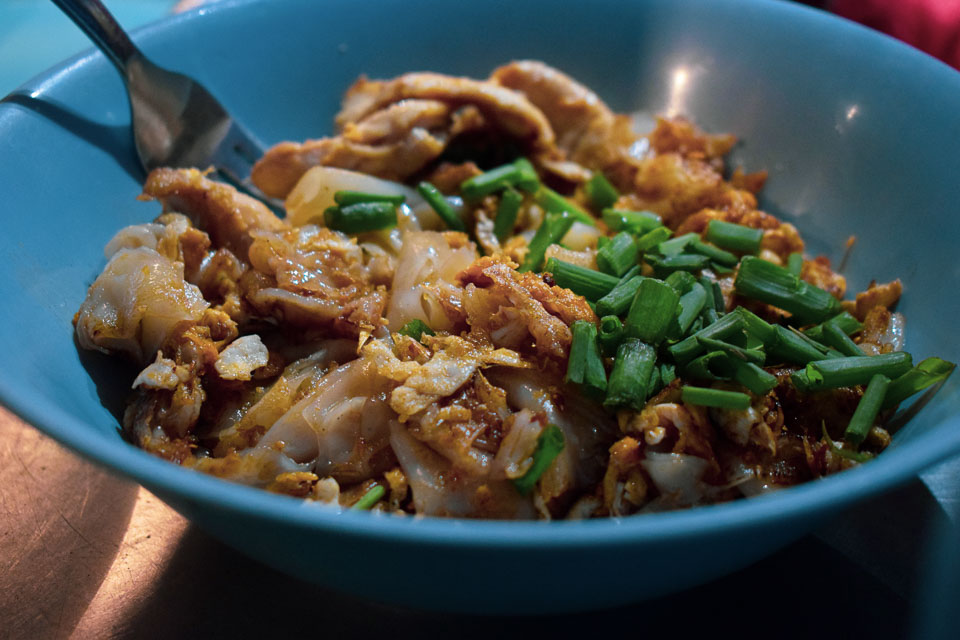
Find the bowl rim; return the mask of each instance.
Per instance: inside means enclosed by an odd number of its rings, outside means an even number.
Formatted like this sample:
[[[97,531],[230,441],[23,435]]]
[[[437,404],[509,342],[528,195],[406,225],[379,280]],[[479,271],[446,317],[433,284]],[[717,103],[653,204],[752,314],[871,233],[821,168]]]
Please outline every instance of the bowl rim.
[[[588,547],[598,544],[630,544],[669,538],[674,540],[737,532],[761,523],[815,516],[880,494],[915,477],[920,471],[960,451],[960,415],[948,416],[910,442],[902,443],[866,464],[839,474],[748,499],[672,512],[579,521],[486,521],[422,517],[402,517],[334,509],[249,487],[180,467],[153,456],[123,440],[101,435],[89,437],[83,421],[57,406],[46,406],[39,394],[9,376],[0,376],[0,401],[20,418],[80,455],[161,494],[202,504],[206,508],[226,509],[248,517],[276,521],[311,530],[348,534],[359,539],[437,546],[487,548]],[[890,37],[818,10],[780,0],[714,0],[709,4],[743,7],[797,17],[881,48],[904,61],[942,75],[960,97],[960,73],[936,59]],[[160,36],[186,22],[267,2],[263,0],[225,0],[156,21],[133,32],[137,41]],[[79,72],[103,55],[91,48],[32,78],[12,93],[27,91],[38,97],[67,75]]]

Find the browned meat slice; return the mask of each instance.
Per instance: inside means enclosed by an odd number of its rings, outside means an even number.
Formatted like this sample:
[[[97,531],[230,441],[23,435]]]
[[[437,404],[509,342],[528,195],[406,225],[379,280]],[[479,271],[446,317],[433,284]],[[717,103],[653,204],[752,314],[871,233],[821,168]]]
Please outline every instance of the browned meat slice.
[[[493,82],[520,92],[546,116],[556,136],[556,144],[566,155],[567,159],[593,169],[602,169],[621,156],[637,137],[631,131],[629,117],[615,115],[597,95],[565,74],[541,62],[528,60],[510,63],[495,70],[490,77]]]
[[[440,155],[445,148],[452,123],[451,118],[452,110],[447,104],[432,100],[403,100],[371,114],[360,121],[346,123],[340,135],[298,143],[284,142],[272,147],[254,166],[251,179],[268,196],[285,198],[303,174],[313,166],[329,166],[362,172],[390,180],[403,181]]]
[[[649,135],[650,145],[656,153],[678,153],[685,157],[695,157],[712,161],[721,160],[730,150],[736,142],[736,138],[728,134],[712,135],[702,132],[692,123],[684,118],[668,118],[658,117],[656,127]],[[721,163],[718,168],[723,168]]]
[[[338,127],[345,131],[348,124],[359,122],[371,114],[391,104],[408,99],[437,100],[453,106],[474,105],[489,122],[500,130],[529,144],[534,151],[545,151],[554,145],[554,133],[544,114],[520,93],[491,82],[431,73],[410,73],[388,81],[373,81],[361,78],[349,88],[345,96],[342,108],[336,119]]]
[[[856,295],[855,308],[853,312],[856,317],[862,321],[866,318],[871,309],[876,307],[891,308],[896,304],[902,293],[902,285],[900,279],[895,280],[881,285],[872,283],[866,291],[861,292]]]
[[[356,240],[336,231],[311,225],[278,231],[259,230],[251,234],[253,241],[249,250],[249,260],[254,269],[244,274],[241,284],[245,298],[259,315],[275,317],[296,326],[327,329],[333,336],[356,337],[364,326],[371,329],[379,324],[386,302],[386,289],[372,284],[369,270],[364,261],[364,255]]]
[[[160,168],[151,172],[147,179],[140,200],[156,199],[161,201],[165,211],[176,211],[188,215],[198,227],[209,234],[215,247],[225,247],[245,261],[252,240],[251,232],[256,230],[279,231],[285,228],[286,224],[275,216],[262,202],[236,191],[233,187],[206,178],[203,172],[196,169],[182,169]]]
[[[526,335],[532,336],[539,354],[559,359],[566,358],[572,335],[568,325],[577,320],[598,321],[584,298],[562,288],[546,284],[540,275],[532,273],[517,273],[510,264],[490,257],[483,257],[459,274],[458,278],[463,285],[476,285],[467,289],[465,305],[472,330],[486,334],[495,344],[516,345],[522,344]],[[516,336],[516,329],[522,330],[522,335]]]

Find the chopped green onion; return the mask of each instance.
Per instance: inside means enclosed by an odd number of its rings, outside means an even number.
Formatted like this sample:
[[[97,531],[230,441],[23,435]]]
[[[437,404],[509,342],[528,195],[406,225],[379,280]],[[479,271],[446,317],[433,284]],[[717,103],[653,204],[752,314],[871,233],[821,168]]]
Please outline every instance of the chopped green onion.
[[[501,194],[493,230],[496,237],[502,242],[506,240],[512,233],[523,199],[523,195],[511,187],[507,187]]]
[[[745,331],[751,336],[755,337],[764,344],[770,343],[774,338],[775,326],[765,321],[745,307],[739,307],[736,311],[744,320]]]
[[[627,335],[641,340],[652,345],[658,345],[663,339],[670,324],[676,312],[680,297],[673,288],[661,281],[645,277],[641,282],[630,308],[625,325]]]
[[[613,206],[620,196],[617,190],[601,172],[594,172],[592,178],[585,184],[585,192],[592,208],[596,211],[600,211]]]
[[[528,246],[528,251],[522,265],[517,269],[521,272],[538,270],[543,262],[546,251],[551,244],[559,243],[573,225],[574,219],[568,212],[557,214],[547,214]]]
[[[423,334],[434,336],[435,333],[426,323],[419,319],[414,319],[403,325],[403,327],[397,332],[403,335],[410,337],[420,342]]]
[[[532,457],[533,461],[526,473],[522,476],[512,480],[515,487],[521,495],[529,495],[538,480],[562,451],[565,445],[565,441],[562,430],[554,424],[550,423],[543,431],[538,438],[537,445]]]
[[[720,317],[718,313],[714,308],[708,306],[704,308],[701,317],[701,319],[704,324],[704,326],[715,323]]]
[[[334,193],[334,200],[337,205],[344,206],[365,202],[386,202],[391,203],[396,206],[403,204],[406,197],[402,194],[387,195],[362,192],[347,190],[341,190]]]
[[[616,315],[606,315],[601,318],[598,336],[604,355],[609,356],[615,355],[617,349],[624,337],[624,329],[621,321]]]
[[[881,374],[893,379],[911,370],[912,360],[908,352],[895,352],[873,356],[864,356],[826,359],[809,363],[805,370],[794,373],[791,378],[797,388],[805,391],[845,387],[868,383],[874,375]]]
[[[648,384],[647,393],[648,397],[657,394],[662,388],[662,383],[660,375],[660,370],[658,366],[654,366],[651,370],[650,378]]]
[[[659,365],[661,384],[666,387],[671,382],[677,378],[675,365],[668,363],[662,363]]]
[[[864,353],[843,330],[836,322],[831,320],[823,323],[823,340],[828,346],[832,347],[845,356],[862,356]]]
[[[863,325],[856,318],[846,311],[842,312],[826,321],[834,323],[848,335],[851,335],[863,329]],[[804,334],[814,340],[819,341],[823,340],[823,330],[825,322],[804,330]]]
[[[689,250],[706,256],[714,262],[727,267],[735,266],[739,262],[739,258],[734,254],[704,242],[696,237],[688,246]]]
[[[527,158],[521,157],[516,159],[513,163],[519,171],[515,186],[524,191],[531,194],[535,193],[540,188],[540,181],[536,170],[530,161]]]
[[[774,359],[784,363],[797,364],[806,364],[814,361],[823,360],[828,357],[825,352],[817,348],[809,342],[804,340],[798,335],[778,324],[774,329],[774,337],[768,346],[770,354]]]
[[[591,322],[579,320],[570,325],[573,337],[569,353],[568,364],[565,381],[584,385],[595,392],[602,393],[606,388],[606,378],[604,366],[601,359],[597,343],[597,327]]]
[[[834,441],[830,437],[826,427],[825,421],[821,421],[823,437],[826,440],[829,447],[833,453],[841,457],[861,463],[868,461],[874,457],[870,452],[859,452],[838,447]]]
[[[678,364],[683,364],[694,358],[703,351],[703,346],[697,339],[703,337],[723,340],[744,330],[745,322],[739,312],[739,308],[722,317],[717,321],[679,342],[670,346],[667,350]]]
[[[786,269],[798,277],[802,274],[803,259],[802,254],[797,252],[789,254]]]
[[[637,263],[639,252],[633,237],[628,232],[621,232],[612,238],[610,242],[598,250],[596,256],[597,264],[603,272],[620,277],[633,266]]]
[[[697,284],[697,279],[688,272],[682,271],[677,271],[670,274],[664,281],[676,290],[679,295],[683,295],[691,290],[696,282]]]
[[[450,229],[457,231],[466,232],[466,226],[444,196],[435,186],[428,182],[425,181],[418,183],[417,190],[420,194]]]
[[[723,276],[728,275],[734,273],[734,269],[721,264],[711,260],[710,265],[711,270],[718,276]]]
[[[777,377],[766,371],[756,364],[752,362],[746,362],[731,358],[730,361],[733,367],[732,379],[745,387],[758,396],[763,396],[770,392],[777,384]]]
[[[930,357],[922,361],[915,367],[893,380],[888,388],[883,404],[881,408],[885,410],[895,406],[909,397],[937,383],[944,381],[952,373],[956,366],[955,364],[936,357]]]
[[[385,489],[382,485],[376,484],[367,491],[351,508],[355,510],[370,510],[386,493]]]
[[[844,442],[858,446],[864,440],[874,424],[891,379],[881,374],[875,374],[871,378],[844,433]]]
[[[605,296],[619,284],[620,280],[614,276],[567,262],[552,257],[547,260],[544,271],[551,273],[554,281],[558,286],[569,289],[575,293],[593,301],[597,301]]]
[[[541,185],[535,196],[537,202],[546,212],[551,213],[558,214],[562,212],[567,212],[576,220],[592,226],[596,226],[596,220],[581,208],[566,198],[545,186]]]
[[[515,185],[520,176],[520,170],[513,162],[490,170],[461,182],[460,190],[464,199],[469,202],[477,202],[486,196]]]
[[[646,252],[670,238],[672,231],[665,227],[658,227],[642,235],[637,238],[637,247],[642,252]]]
[[[596,248],[598,251],[611,242],[611,238],[607,236],[601,236],[597,238],[597,244]]]
[[[678,270],[693,271],[697,271],[702,269],[708,265],[710,259],[705,256],[694,254],[677,254],[664,257],[654,256],[649,256],[645,259],[654,269],[656,275],[666,275]]]
[[[751,401],[749,395],[739,392],[688,386],[683,386],[681,392],[681,400],[687,404],[735,410],[745,410],[750,407]]]
[[[822,321],[835,315],[840,311],[840,302],[828,292],[801,280],[784,268],[756,257],[745,257],[742,261],[733,286],[738,294],[770,304],[790,312],[800,321],[805,323]]]
[[[682,368],[684,378],[699,381],[705,381],[728,380],[733,374],[733,364],[729,355],[723,351],[711,351],[693,359]]]
[[[614,288],[607,294],[597,301],[597,313],[601,316],[612,315],[619,316],[628,310],[644,277],[636,276],[622,278]]]
[[[765,354],[761,351],[757,349],[747,349],[717,339],[706,337],[698,337],[697,339],[706,349],[714,351],[719,350],[729,354],[735,358],[745,362],[751,362],[757,364],[763,364],[765,361]]]
[[[707,302],[708,295],[705,289],[698,283],[694,281],[692,286],[689,291],[680,296],[679,301],[679,312],[676,318],[680,336],[684,336],[690,329],[696,319],[700,314]]]
[[[758,254],[763,236],[763,230],[718,220],[711,220],[707,227],[706,239],[718,247],[745,254]]]
[[[690,244],[698,238],[697,233],[688,233],[660,243],[657,247],[657,251],[664,256],[673,256],[683,253]]]
[[[633,211],[608,208],[602,211],[602,220],[612,231],[620,231],[624,230],[634,235],[641,236],[657,228],[662,228],[662,217],[648,211]]]
[[[396,207],[390,202],[362,202],[343,207],[335,206],[328,207],[324,213],[324,220],[327,227],[346,233],[358,233],[379,230],[397,225]]]
[[[720,285],[717,281],[706,276],[700,276],[700,283],[712,296],[710,300],[712,307],[719,313],[724,313],[726,310],[726,305]]]
[[[656,352],[652,347],[634,338],[628,338],[618,347],[613,367],[608,381],[606,398],[603,404],[607,408],[624,406],[640,411],[645,405],[652,371],[656,360]]]

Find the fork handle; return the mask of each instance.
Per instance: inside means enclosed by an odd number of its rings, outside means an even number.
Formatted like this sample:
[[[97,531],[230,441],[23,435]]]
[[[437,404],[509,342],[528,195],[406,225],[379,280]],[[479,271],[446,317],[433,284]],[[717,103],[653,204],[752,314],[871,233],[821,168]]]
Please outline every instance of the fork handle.
[[[142,55],[127,34],[100,0],[52,0],[94,43],[114,64],[126,78],[126,64],[132,57]]]

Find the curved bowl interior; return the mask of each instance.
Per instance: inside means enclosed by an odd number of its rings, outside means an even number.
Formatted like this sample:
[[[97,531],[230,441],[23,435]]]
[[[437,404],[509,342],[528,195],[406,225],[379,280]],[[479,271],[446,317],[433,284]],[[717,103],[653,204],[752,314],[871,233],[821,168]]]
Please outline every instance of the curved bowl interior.
[[[960,158],[944,140],[960,140],[960,75],[922,54],[857,26],[799,6],[769,0],[552,2],[536,0],[463,3],[368,0],[361,11],[348,1],[227,1],[138,31],[136,40],[159,64],[194,75],[267,143],[328,134],[343,91],[358,75],[389,77],[412,69],[481,76],[510,59],[539,57],[595,89],[615,110],[686,114],[710,132],[732,132],[741,139],[732,162],[770,173],[762,206],[799,226],[811,251],[839,260],[848,236],[858,236],[846,273],[852,291],[900,276],[906,285],[900,308],[907,318],[907,348],[918,358],[936,354],[957,362],[960,352],[953,325],[960,312],[960,268],[953,245],[960,236]],[[0,182],[4,187],[3,277],[0,282],[5,318],[0,330],[0,399],[45,432],[81,453],[144,484],[201,525],[251,556],[302,577],[374,598],[429,608],[532,612],[609,606],[686,587],[740,567],[809,530],[815,523],[851,503],[905,481],[930,464],[960,449],[960,376],[955,376],[874,462],[843,474],[754,500],[653,516],[575,523],[499,523],[386,518],[350,513],[340,515],[200,475],[152,458],[121,441],[115,416],[131,379],[112,360],[76,350],[70,320],[104,261],[101,248],[119,227],[154,218],[158,206],[135,202],[141,180],[128,131],[128,105],[118,76],[102,56],[90,52],[36,79],[0,103]]]

